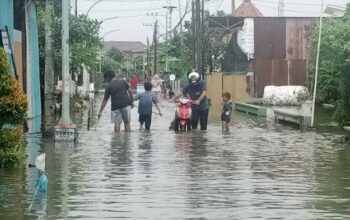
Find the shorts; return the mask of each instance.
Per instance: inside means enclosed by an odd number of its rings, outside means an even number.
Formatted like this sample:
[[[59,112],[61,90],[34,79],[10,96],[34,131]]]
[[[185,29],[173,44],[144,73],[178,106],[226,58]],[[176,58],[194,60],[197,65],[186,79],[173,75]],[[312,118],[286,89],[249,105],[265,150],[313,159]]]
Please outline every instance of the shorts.
[[[152,115],[150,114],[147,115],[141,114],[139,116],[139,121],[142,126],[145,122],[145,128],[146,130],[150,130],[151,122]]]
[[[128,106],[121,109],[117,109],[113,111],[111,111],[111,122],[113,123],[120,124],[122,122],[126,123],[130,123],[130,106]]]
[[[221,121],[224,122],[229,123],[231,119],[230,115],[222,114],[221,117]]]
[[[141,114],[139,116],[139,122],[142,124],[146,122],[147,123],[151,122],[152,115],[151,114],[147,115]]]

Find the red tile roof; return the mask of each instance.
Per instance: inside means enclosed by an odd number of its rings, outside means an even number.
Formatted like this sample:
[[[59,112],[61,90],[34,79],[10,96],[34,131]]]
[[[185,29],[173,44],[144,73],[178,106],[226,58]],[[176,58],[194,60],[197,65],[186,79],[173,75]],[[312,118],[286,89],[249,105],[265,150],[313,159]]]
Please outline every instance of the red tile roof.
[[[234,16],[241,17],[263,17],[263,15],[256,7],[251,1],[252,0],[244,0],[244,1],[235,11]]]

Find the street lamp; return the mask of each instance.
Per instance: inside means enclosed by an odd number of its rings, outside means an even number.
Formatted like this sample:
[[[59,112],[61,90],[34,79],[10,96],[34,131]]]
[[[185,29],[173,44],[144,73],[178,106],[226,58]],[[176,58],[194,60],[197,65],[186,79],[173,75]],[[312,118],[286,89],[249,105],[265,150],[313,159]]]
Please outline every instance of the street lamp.
[[[88,16],[89,13],[94,6],[103,1],[105,0],[99,0],[92,5],[90,7],[88,10],[86,15]]]
[[[116,30],[112,30],[103,35],[102,38],[103,39],[108,35],[115,32],[119,31],[121,29],[114,29]]]
[[[312,111],[311,120],[311,127],[314,127],[314,123],[315,107],[316,94],[317,88],[317,84],[319,67],[319,63],[320,49],[322,32],[323,16],[323,10],[324,0],[322,0],[321,7],[320,23],[319,32],[318,44],[316,60],[315,78],[314,88],[313,95]]]
[[[115,16],[113,17],[107,18],[100,21],[99,23],[100,25],[106,21],[119,18],[119,16]]]

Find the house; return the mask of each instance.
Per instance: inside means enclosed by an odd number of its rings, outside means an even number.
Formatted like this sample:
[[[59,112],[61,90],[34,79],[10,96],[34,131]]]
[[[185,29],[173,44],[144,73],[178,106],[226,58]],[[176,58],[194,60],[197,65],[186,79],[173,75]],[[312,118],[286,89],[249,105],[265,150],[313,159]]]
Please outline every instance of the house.
[[[114,47],[115,48],[116,48],[125,54],[133,58],[143,56],[146,54],[147,49],[145,44],[139,41],[105,41],[103,44],[104,50],[107,51]]]
[[[234,16],[237,17],[263,17],[263,15],[259,10],[251,1],[252,0],[244,0],[242,4],[236,9],[235,8]]]
[[[0,27],[1,31],[0,40],[0,46],[6,49],[8,56],[13,72],[21,83],[28,98],[28,107],[27,118],[40,121],[37,123],[33,123],[30,132],[40,132],[41,106],[40,81],[39,62],[38,30],[35,1],[31,0],[0,0]]]
[[[282,86],[283,85],[304,85],[306,81],[308,67],[310,62],[309,51],[309,41],[306,36],[311,27],[318,23],[319,18],[313,17],[264,17],[253,4],[250,0],[246,0],[237,9],[235,13],[235,17],[226,18],[222,17],[213,17],[214,20],[226,29],[231,30],[225,54],[222,63],[222,72],[229,74],[246,74],[247,78],[247,91],[251,97],[262,97],[265,86],[270,85]],[[233,26],[234,22],[238,25]]]

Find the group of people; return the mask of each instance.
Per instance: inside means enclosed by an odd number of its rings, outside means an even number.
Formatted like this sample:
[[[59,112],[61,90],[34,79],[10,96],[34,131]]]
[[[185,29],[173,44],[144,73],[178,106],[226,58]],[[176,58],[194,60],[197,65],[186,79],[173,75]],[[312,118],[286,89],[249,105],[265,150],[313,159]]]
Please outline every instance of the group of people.
[[[131,87],[125,79],[117,77],[114,77],[105,89],[105,93],[98,116],[100,118],[103,111],[110,97],[111,99],[111,122],[114,123],[114,130],[119,133],[121,124],[123,121],[125,131],[130,131],[130,112],[135,100],[139,100],[138,110],[139,116],[140,129],[150,130],[152,118],[152,108],[153,103],[162,117],[162,113],[158,105],[160,98],[161,88],[160,86],[162,81],[157,73],[152,78],[151,82],[145,82],[144,84],[145,92],[136,94],[138,81],[136,75],[132,76],[130,81]],[[175,101],[182,96],[190,97],[193,101],[192,108],[192,129],[197,129],[199,123],[201,130],[207,130],[209,107],[209,103],[206,93],[207,91],[205,82],[203,81],[198,73],[193,71],[188,76],[189,83],[182,89],[182,93],[174,98]],[[229,125],[231,120],[232,104],[230,93],[226,92],[223,95],[223,104],[221,113],[222,129],[224,131],[229,131],[230,127]]]

